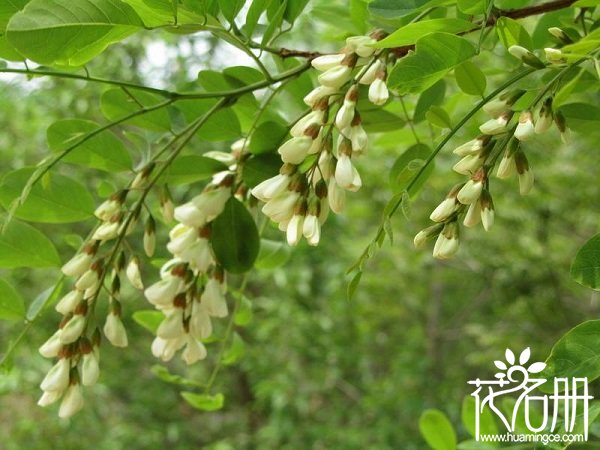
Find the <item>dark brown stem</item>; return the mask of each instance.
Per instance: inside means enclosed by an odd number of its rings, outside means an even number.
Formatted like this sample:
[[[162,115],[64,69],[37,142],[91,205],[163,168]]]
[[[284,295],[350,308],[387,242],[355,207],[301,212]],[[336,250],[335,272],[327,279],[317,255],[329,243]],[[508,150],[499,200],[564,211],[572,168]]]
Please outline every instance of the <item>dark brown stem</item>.
[[[577,0],[557,0],[517,9],[505,10],[495,10],[484,26],[489,27],[494,26],[500,17],[506,17],[514,19],[520,19],[566,8],[571,6]],[[271,48],[264,48],[264,50],[278,55],[283,58],[295,57],[313,59],[324,54],[324,53],[283,48]],[[397,57],[405,56],[409,51],[414,49],[414,45],[407,45],[390,49]],[[459,34],[461,35],[470,33],[481,29],[482,23],[474,23],[474,28]]]

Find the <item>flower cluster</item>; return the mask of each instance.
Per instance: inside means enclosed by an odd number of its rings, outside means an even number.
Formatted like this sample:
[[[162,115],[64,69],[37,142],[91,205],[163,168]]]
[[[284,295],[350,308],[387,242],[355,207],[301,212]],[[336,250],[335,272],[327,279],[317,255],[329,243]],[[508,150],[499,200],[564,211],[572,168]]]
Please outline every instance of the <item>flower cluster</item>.
[[[174,257],[164,264],[160,271],[161,279],[147,288],[144,293],[148,301],[165,316],[158,328],[151,349],[154,356],[165,361],[172,359],[176,352],[183,348],[182,357],[187,364],[192,364],[206,357],[207,351],[201,340],[208,338],[212,333],[211,317],[224,317],[229,314],[225,296],[227,289],[224,271],[215,258],[210,244],[211,222],[222,212],[227,201],[231,197],[234,174],[228,171],[216,174],[203,192],[188,202],[174,209],[174,218],[179,222],[169,233],[170,240],[166,248]]]
[[[482,135],[456,148],[453,153],[462,158],[452,167],[455,172],[470,177],[467,181],[455,185],[448,193],[446,197],[431,213],[430,218],[436,224],[420,231],[414,238],[414,243],[417,248],[423,247],[428,240],[436,238],[432,256],[441,259],[449,259],[459,250],[460,219],[465,227],[472,227],[481,222],[485,230],[489,231],[493,224],[495,215],[493,202],[489,187],[489,177],[502,153],[502,158],[497,165],[496,176],[500,179],[507,179],[516,172],[518,176],[520,195],[527,195],[534,185],[534,176],[522,147],[522,143],[548,130],[554,122],[560,132],[562,141],[566,143],[570,134],[561,112],[554,112],[552,108],[552,96],[546,99],[535,115],[530,109],[522,111],[515,122],[516,113],[511,108],[525,92],[521,90],[513,90],[505,93],[484,105],[483,110],[492,117],[478,128]]]
[[[318,76],[319,85],[303,99],[313,110],[298,120],[290,129],[291,138],[278,148],[283,164],[278,175],[262,182],[252,190],[253,196],[266,203],[261,210],[285,232],[289,245],[296,245],[304,236],[309,245],[317,245],[320,239],[321,227],[327,218],[330,209],[335,213],[340,213],[345,207],[345,191],[356,192],[363,184],[354,162],[357,157],[366,153],[368,146],[368,137],[362,125],[361,117],[357,107],[362,85],[368,86],[368,100],[377,105],[384,105],[389,97],[386,81],[388,52],[374,48],[373,44],[384,37],[384,32],[377,31],[368,36],[358,36],[347,38],[346,46],[340,53],[321,56],[312,61],[313,67],[322,73]]]

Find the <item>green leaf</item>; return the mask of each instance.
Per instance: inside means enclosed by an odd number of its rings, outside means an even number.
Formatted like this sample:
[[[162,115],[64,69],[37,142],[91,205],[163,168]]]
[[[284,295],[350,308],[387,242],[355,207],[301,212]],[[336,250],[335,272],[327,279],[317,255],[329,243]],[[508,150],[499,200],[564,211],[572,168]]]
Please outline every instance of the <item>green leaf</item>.
[[[27,224],[12,220],[0,234],[0,267],[5,268],[30,267],[30,268],[55,267],[60,265],[60,258],[52,242],[38,230]]]
[[[471,61],[466,61],[456,67],[454,72],[457,83],[460,89],[464,92],[471,95],[483,96],[486,88],[486,79],[484,74],[478,66]]]
[[[454,34],[474,29],[475,25],[471,22],[465,20],[453,18],[444,18],[442,19],[435,19],[427,20],[411,23],[400,28],[388,36],[377,43],[374,47],[381,48],[387,48],[411,45],[415,43],[420,38],[434,32],[442,32]]]
[[[365,108],[361,108],[362,102],[359,101],[359,105],[357,109],[359,109],[361,113],[362,127],[369,133],[393,131],[403,128],[405,125],[405,121],[399,116],[389,111],[385,110],[380,107],[373,107],[373,105],[369,105]]]
[[[259,234],[254,220],[244,205],[232,196],[227,202],[223,211],[213,222],[211,240],[212,245],[217,261],[228,271],[234,273],[243,273],[252,267],[258,255],[260,243]]]
[[[369,3],[369,10],[372,14],[386,18],[400,17],[412,13],[417,9],[428,3],[428,0],[375,0]]]
[[[47,178],[33,186],[24,203],[15,210],[14,216],[28,221],[46,223],[65,223],[81,221],[91,217],[94,210],[95,203],[91,195],[84,186],[72,179],[58,174],[49,174]],[[35,170],[34,168],[24,168],[5,174],[0,183],[0,202],[4,208],[10,209],[11,205],[21,194],[28,181]]]
[[[423,92],[420,96],[414,111],[413,122],[418,123],[425,119],[425,115],[431,106],[441,104],[445,98],[446,84],[444,80],[440,80]]]
[[[246,21],[244,30],[247,36],[251,37],[262,14],[268,7],[272,0],[253,0],[248,10],[246,17]]]
[[[474,437],[476,436],[476,419],[475,415],[476,413],[475,398],[471,396],[466,396],[463,400],[461,414],[462,421],[467,431]],[[494,416],[489,408],[485,408],[479,415],[479,432],[483,435],[494,435],[498,433],[498,430],[494,418]]]
[[[457,65],[475,55],[475,47],[465,39],[446,33],[433,33],[419,39],[416,44],[416,49],[415,53],[400,59],[391,71],[388,81],[389,87],[398,89],[401,94],[422,92],[444,77],[447,72]]]
[[[227,349],[223,355],[222,361],[224,365],[233,365],[241,359],[245,352],[245,344],[241,337],[236,333],[234,333],[230,347]]]
[[[244,4],[244,0],[218,0],[219,6],[223,15],[227,20],[228,22],[233,23],[236,17],[240,11]]]
[[[593,132],[597,132],[600,120],[600,108],[588,103],[570,103],[561,106],[559,109],[565,116],[568,126],[574,130],[582,133]]]
[[[288,0],[283,0],[283,1],[277,10],[274,16],[270,18],[269,24],[264,33],[261,41],[261,45],[264,46],[268,45],[270,41],[275,34],[276,30],[280,27],[283,21],[284,15],[286,11]]]
[[[244,163],[242,174],[242,179],[247,186],[251,188],[256,186],[261,182],[278,174],[282,163],[280,157],[274,153],[267,153],[252,157]]]
[[[133,320],[140,325],[145,328],[153,334],[155,334],[157,329],[164,318],[164,314],[159,311],[151,310],[141,310],[133,313],[132,316]]]
[[[399,156],[392,167],[389,177],[390,184],[394,192],[397,193],[407,190],[408,185],[427,159],[431,153],[431,149],[427,145],[420,143],[412,146]],[[418,181],[414,184],[409,192],[412,197],[417,193],[434,170],[435,162],[431,162],[421,175]],[[418,161],[421,164],[410,164],[414,161]]]
[[[446,128],[451,129],[452,127],[451,119],[445,109],[440,106],[432,106],[426,114],[426,119],[433,125],[443,129]]]
[[[14,288],[4,280],[0,278],[0,320],[20,320],[24,318],[25,310],[24,300]]]
[[[100,108],[104,116],[108,119],[112,121],[118,120],[135,112],[161,103],[164,99],[158,96],[146,92],[132,91],[129,96],[123,89],[115,88],[104,92],[101,98]],[[147,129],[155,131],[167,131],[171,129],[170,118],[167,109],[164,108],[129,119],[128,123]]]
[[[32,0],[22,11],[14,15],[7,26],[7,38],[16,50],[28,58],[39,63],[48,65],[81,66],[103,51],[109,45],[119,41],[143,28],[143,23],[133,8],[119,0]]]
[[[231,87],[240,87],[256,83],[264,80],[264,74],[258,70],[248,66],[232,66],[225,68],[222,72]]]
[[[216,173],[228,169],[224,164],[214,159],[196,155],[184,155],[174,160],[165,171],[163,175],[160,179],[162,183],[175,184],[189,184],[201,180],[207,179]]]
[[[268,121],[260,124],[252,134],[250,139],[249,152],[255,154],[267,153],[276,151],[287,135],[288,131],[287,127],[273,121]]]
[[[267,239],[261,239],[260,250],[255,265],[256,268],[261,269],[273,269],[284,265],[288,260],[291,254],[291,249],[286,243]]]
[[[454,450],[456,447],[456,434],[450,422],[444,413],[435,409],[430,409],[423,412],[419,419],[419,430],[427,443],[433,450]]]
[[[181,395],[188,404],[197,409],[204,411],[216,411],[222,409],[224,402],[224,395],[221,393],[215,395],[203,394],[196,394],[192,392],[186,392],[181,392]]]
[[[532,38],[519,22],[516,21],[507,17],[500,17],[496,23],[496,30],[500,40],[507,49],[513,45],[518,45],[526,48],[532,51],[533,47]]]
[[[237,139],[241,134],[241,128],[239,120],[231,108],[218,110],[207,119],[200,132],[198,137],[203,140],[216,142]]]
[[[287,0],[287,6],[285,11],[284,18],[288,23],[293,24],[294,22],[300,15],[308,4],[310,0]]]
[[[600,234],[597,234],[583,245],[578,251],[572,263],[570,271],[571,277],[580,284],[595,290],[600,290]]]
[[[109,172],[130,170],[132,163],[131,158],[122,141],[115,136],[111,131],[105,130],[82,143],[69,153],[62,161],[83,165],[87,167],[103,170]],[[99,124],[91,121],[76,119],[65,119],[53,123],[47,130],[46,134],[48,145],[53,152],[61,152],[81,141],[89,134],[100,128]]]
[[[545,392],[554,391],[553,378],[558,377],[587,377],[590,382],[600,377],[600,320],[589,320],[575,327],[562,336],[552,349],[551,353],[546,362],[546,368],[540,375],[549,380],[540,389]]]
[[[248,325],[252,321],[253,315],[252,308],[252,304],[250,300],[245,297],[241,297],[238,301],[240,302],[234,316],[234,321],[235,325],[243,327]]]
[[[36,297],[29,305],[26,315],[26,320],[33,321],[46,306],[52,304],[57,301],[60,296],[62,292],[63,284],[63,279],[61,278],[55,285],[48,288],[40,293]]]
[[[20,53],[16,51],[12,45],[7,40],[5,31],[9,21],[15,14],[25,7],[29,0],[11,0],[0,2],[0,58],[2,58],[13,61],[22,61],[23,57]]]
[[[166,367],[157,364],[151,367],[151,372],[158,378],[162,381],[173,384],[181,386],[187,386],[199,387],[203,386],[194,381],[184,377],[170,373]]]
[[[460,11],[466,14],[475,15],[484,13],[486,9],[486,0],[457,0],[457,5]]]
[[[348,285],[347,290],[347,296],[348,300],[352,300],[361,280],[363,271],[359,270],[359,271],[355,273]]]

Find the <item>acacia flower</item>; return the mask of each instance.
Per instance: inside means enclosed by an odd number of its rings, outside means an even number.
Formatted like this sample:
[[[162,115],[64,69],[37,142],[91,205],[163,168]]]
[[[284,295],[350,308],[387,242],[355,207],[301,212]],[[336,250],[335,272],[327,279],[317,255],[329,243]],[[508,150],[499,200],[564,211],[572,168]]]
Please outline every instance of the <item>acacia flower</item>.
[[[449,259],[458,251],[459,245],[459,227],[456,221],[452,221],[444,225],[444,226],[436,241],[433,251],[433,257],[437,259]]]
[[[502,133],[506,131],[506,127],[508,123],[512,117],[513,113],[509,111],[501,114],[495,119],[491,119],[486,122],[479,127],[480,131],[484,134],[490,135],[494,135]]]
[[[515,164],[518,175],[519,180],[520,194],[524,195],[528,194],[531,190],[533,186],[534,182],[534,176],[529,166],[529,164],[525,155],[520,149],[515,154]]]
[[[535,134],[535,130],[533,122],[533,117],[531,111],[525,111],[520,114],[517,126],[514,133],[514,137],[521,141],[525,141],[531,138]]]
[[[447,220],[460,206],[456,198],[458,193],[464,184],[457,184],[449,191],[446,197],[433,211],[430,216],[430,220],[437,222],[443,222]]]
[[[81,387],[76,377],[66,391],[60,405],[58,415],[62,418],[68,418],[72,416],[76,413],[82,408],[84,404],[84,400]]]
[[[376,79],[370,84],[369,88],[368,97],[371,102],[376,105],[382,105],[386,103],[389,97],[389,92],[385,81],[387,76],[385,70],[382,70],[376,75]]]

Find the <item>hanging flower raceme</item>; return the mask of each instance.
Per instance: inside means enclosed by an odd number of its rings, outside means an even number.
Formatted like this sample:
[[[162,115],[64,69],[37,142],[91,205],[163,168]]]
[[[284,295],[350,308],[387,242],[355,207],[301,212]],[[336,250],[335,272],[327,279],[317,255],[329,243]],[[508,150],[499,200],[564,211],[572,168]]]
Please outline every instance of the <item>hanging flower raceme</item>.
[[[206,357],[207,351],[202,341],[212,334],[212,317],[222,318],[229,314],[226,299],[227,286],[225,273],[214,256],[210,242],[212,222],[223,210],[227,201],[232,196],[232,187],[235,177],[231,170],[215,175],[203,192],[188,202],[174,209],[174,216],[178,223],[170,232],[167,247],[173,258],[164,264],[160,271],[161,279],[145,289],[144,295],[153,306],[165,315],[158,328],[151,349],[154,356],[168,362],[179,350],[183,349],[182,358],[187,364],[192,364]]]
[[[535,138],[536,135],[547,131],[554,122],[561,133],[562,142],[568,142],[569,132],[564,119],[560,111],[554,113],[552,109],[552,96],[545,99],[537,114],[532,110],[523,110],[517,115],[511,108],[525,92],[521,90],[513,90],[503,94],[483,106],[483,110],[493,117],[479,127],[482,135],[456,148],[453,152],[462,158],[454,165],[453,170],[469,177],[468,181],[455,185],[430,215],[431,220],[438,223],[419,232],[414,239],[415,246],[420,248],[430,239],[437,238],[433,253],[434,258],[445,259],[451,257],[458,249],[460,217],[464,226],[473,227],[481,223],[485,231],[489,231],[494,223],[495,213],[492,197],[489,186],[489,176],[496,165],[496,178],[506,179],[516,173],[518,177],[520,195],[527,195],[533,187],[534,177],[529,162],[522,147],[523,143]],[[530,60],[530,53],[519,48],[513,48],[510,52]],[[512,121],[517,117],[516,124]]]
[[[322,226],[331,210],[337,214],[344,210],[346,191],[355,192],[362,186],[362,180],[355,164],[356,159],[368,151],[368,137],[363,127],[358,105],[361,84],[369,86],[367,96],[373,104],[382,105],[389,99],[389,93],[386,85],[388,53],[372,46],[386,35],[382,31],[377,31],[368,36],[359,36],[348,38],[342,53],[317,57],[312,62],[313,67],[322,73],[317,77],[320,85],[307,94],[304,101],[312,110],[296,122],[290,129],[291,138],[283,143],[278,150],[283,163],[279,174],[264,181],[252,189],[252,194],[265,204],[261,210],[284,231],[289,245],[295,245],[304,237],[310,245],[318,245]]]

